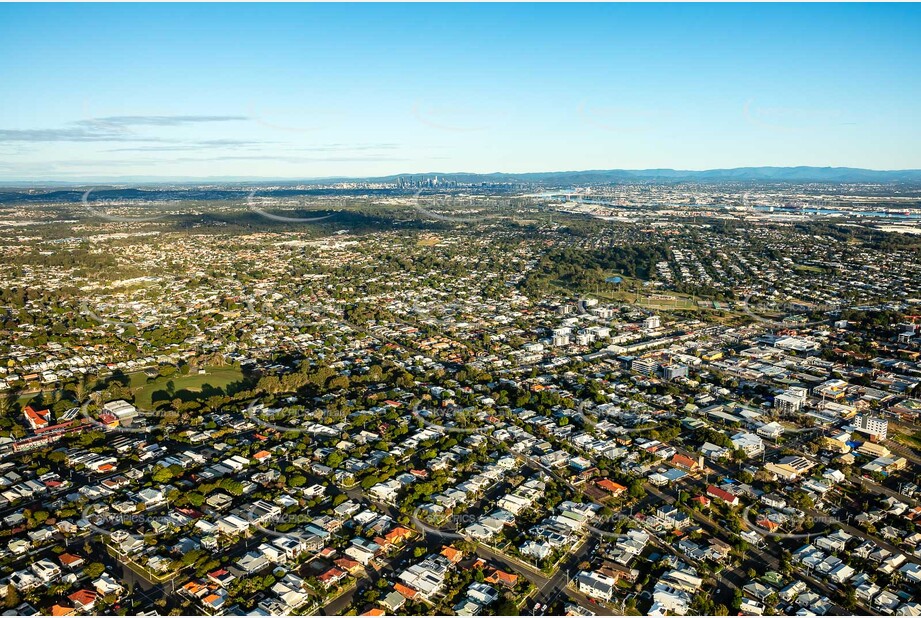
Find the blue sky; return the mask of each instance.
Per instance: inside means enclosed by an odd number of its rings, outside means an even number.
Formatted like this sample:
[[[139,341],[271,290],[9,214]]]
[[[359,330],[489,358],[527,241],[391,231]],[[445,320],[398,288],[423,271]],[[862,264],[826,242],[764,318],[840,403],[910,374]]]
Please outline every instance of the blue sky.
[[[666,5],[423,5],[243,5],[18,5],[0,4],[0,170],[1,179],[69,179],[115,177],[312,177],[436,171],[508,172],[653,167],[693,169],[763,165],[826,165],[892,169],[921,168],[921,7],[914,5]]]

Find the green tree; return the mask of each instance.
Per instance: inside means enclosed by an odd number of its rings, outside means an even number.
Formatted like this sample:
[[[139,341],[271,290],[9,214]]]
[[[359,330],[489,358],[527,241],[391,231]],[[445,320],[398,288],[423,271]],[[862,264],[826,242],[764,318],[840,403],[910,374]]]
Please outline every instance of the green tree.
[[[101,563],[97,562],[93,562],[87,566],[84,570],[85,575],[92,580],[99,578],[105,570],[105,566]]]
[[[641,499],[645,497],[647,492],[641,479],[635,479],[630,482],[628,492],[630,497],[637,499]]]

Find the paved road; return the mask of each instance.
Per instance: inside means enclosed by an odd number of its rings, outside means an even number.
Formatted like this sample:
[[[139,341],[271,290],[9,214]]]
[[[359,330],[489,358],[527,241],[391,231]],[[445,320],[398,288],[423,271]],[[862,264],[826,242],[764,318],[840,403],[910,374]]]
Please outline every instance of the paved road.
[[[599,615],[613,615],[608,609],[591,602],[586,595],[566,587],[567,583],[576,570],[577,566],[597,543],[593,538],[581,543],[564,561],[551,577],[534,566],[507,555],[481,543],[476,543],[476,554],[481,558],[499,566],[506,571],[520,574],[533,584],[538,591],[534,598],[536,603],[551,603],[564,594],[577,604]],[[458,533],[447,529],[440,529],[429,526],[424,527],[413,520],[414,527],[425,534],[426,538],[438,541],[438,546],[442,543],[450,544],[458,539]]]
[[[737,535],[703,513],[692,509],[691,514],[694,519],[708,528],[713,532],[719,532],[713,535],[723,539],[730,539]],[[748,554],[758,559],[761,565],[767,565],[772,570],[780,572],[780,561],[778,556],[750,544]],[[807,582],[815,589],[820,591],[831,599],[837,598],[839,593],[832,589],[823,581],[799,571],[796,575]],[[674,503],[678,496],[657,489],[647,484],[647,490],[670,503]],[[832,609],[839,615],[844,615],[848,613],[838,605],[834,605]],[[772,547],[779,548],[780,544],[773,544]],[[826,516],[815,512],[814,516]],[[739,582],[737,578],[734,585],[739,586]]]
[[[598,615],[615,615],[615,613],[605,607],[592,602],[589,597],[566,586],[578,570],[577,566],[585,557],[597,542],[592,538],[581,543],[575,552],[571,553],[559,568],[554,575],[550,576],[535,568],[525,568],[523,563],[511,560],[503,554],[481,544],[477,544],[477,555],[492,562],[499,564],[507,571],[520,573],[538,588],[533,600],[542,604],[551,604],[564,595],[577,604]]]
[[[364,578],[360,578],[354,586],[340,596],[328,603],[322,608],[318,610],[317,615],[328,616],[340,616],[344,615],[353,600],[357,590],[358,586],[363,586],[370,582]]]
[[[847,478],[853,482],[859,484],[865,488],[869,488],[871,492],[886,495],[913,506],[917,506],[919,501],[898,492],[876,483],[868,479],[853,474]]]

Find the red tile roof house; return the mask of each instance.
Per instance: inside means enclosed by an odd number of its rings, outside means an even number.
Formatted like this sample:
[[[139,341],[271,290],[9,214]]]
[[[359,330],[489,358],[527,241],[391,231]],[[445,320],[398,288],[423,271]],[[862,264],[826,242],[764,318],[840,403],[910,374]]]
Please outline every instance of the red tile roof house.
[[[190,596],[197,598],[201,598],[203,595],[208,593],[209,589],[208,585],[199,581],[191,580],[182,586],[182,591]]]
[[[383,537],[378,536],[373,538],[373,542],[377,544],[380,548],[375,555],[382,555],[387,553],[392,549],[393,543],[387,539]]]
[[[83,558],[69,553],[61,553],[58,558],[62,566],[70,570],[76,570],[83,566],[85,562]]]
[[[347,573],[335,567],[332,567],[320,575],[316,578],[327,588],[338,583],[347,577]]]
[[[596,485],[600,488],[610,493],[614,496],[617,496],[624,492],[627,488],[624,486],[614,482],[608,479],[600,479],[602,480],[596,481]]]
[[[732,506],[736,506],[740,503],[738,497],[720,488],[713,485],[709,485],[706,492],[711,498],[718,499]]]
[[[771,532],[776,530],[781,527],[779,524],[770,520],[766,518],[761,519],[757,520],[756,524],[762,528]]]
[[[497,569],[484,579],[485,582],[495,584],[500,584],[507,587],[512,588],[517,584],[518,576],[514,574],[508,573],[498,569]]]
[[[262,462],[267,461],[271,459],[271,453],[265,450],[261,450],[253,455],[251,457],[261,463]]]
[[[440,554],[449,560],[452,564],[456,564],[462,560],[463,556],[463,552],[451,546],[446,546],[441,550]]]
[[[408,600],[411,600],[417,597],[418,593],[415,589],[411,588],[400,583],[395,583],[394,586],[395,591],[402,595],[402,596]]]
[[[217,589],[219,591],[208,594],[202,599],[202,603],[206,610],[207,611],[211,611],[218,612],[223,606],[227,598],[227,593],[222,589]]]
[[[391,543],[398,544],[412,537],[413,531],[401,526],[398,526],[393,529],[384,535],[384,538]]]
[[[705,496],[697,496],[692,499],[692,501],[697,502],[703,507],[709,507],[711,500]]]
[[[360,562],[347,557],[342,557],[334,561],[334,564],[339,568],[354,574],[364,569]]]
[[[236,577],[226,569],[221,568],[206,574],[208,579],[220,586],[226,586],[236,579]]]
[[[84,612],[92,612],[98,595],[95,591],[84,589],[80,589],[67,597],[74,603],[77,610]]]
[[[699,466],[697,461],[679,453],[673,456],[670,463],[678,467],[692,472],[697,470]]]

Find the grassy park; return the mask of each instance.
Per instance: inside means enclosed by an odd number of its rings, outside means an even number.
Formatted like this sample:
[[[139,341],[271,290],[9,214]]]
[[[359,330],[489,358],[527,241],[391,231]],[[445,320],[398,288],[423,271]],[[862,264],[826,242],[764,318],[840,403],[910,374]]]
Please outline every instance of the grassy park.
[[[135,400],[137,406],[148,409],[152,407],[155,394],[165,393],[170,395],[169,399],[175,398],[190,399],[209,388],[225,391],[227,387],[244,379],[243,373],[238,368],[230,367],[206,367],[203,373],[194,372],[187,375],[162,376],[147,382],[144,373],[132,374],[131,384]],[[139,384],[136,383],[136,376],[139,376]]]

